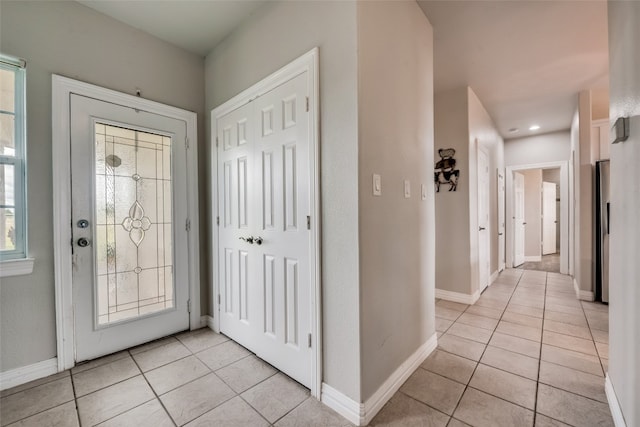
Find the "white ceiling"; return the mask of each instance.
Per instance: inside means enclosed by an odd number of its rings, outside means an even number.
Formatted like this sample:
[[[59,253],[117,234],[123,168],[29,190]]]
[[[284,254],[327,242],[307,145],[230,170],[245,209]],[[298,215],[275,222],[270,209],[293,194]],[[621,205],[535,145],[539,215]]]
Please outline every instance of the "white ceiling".
[[[540,133],[568,129],[577,104],[577,93],[583,89],[608,87],[607,13],[605,0],[576,1],[572,0],[519,0],[463,1],[451,0],[431,1],[417,0],[433,26],[435,33],[435,91],[439,92],[469,85],[487,108],[505,139],[533,134],[528,129],[531,124],[541,125]],[[268,0],[134,0],[124,1],[102,0],[78,0],[82,4],[187,50],[203,56],[210,52],[220,41]],[[508,129],[516,127],[521,130],[515,134],[509,133]]]
[[[418,2],[435,29],[435,87],[437,92],[468,85],[474,90],[494,120],[503,137],[510,138],[559,130],[568,129],[577,105],[577,93],[584,89],[608,87],[608,46],[606,1],[528,1],[522,0],[500,1],[422,1]],[[527,130],[531,124],[539,124],[542,128],[535,133]],[[507,129],[520,128],[519,133],[511,134]]]
[[[267,0],[129,0],[125,1],[103,0],[76,0],[97,11],[184,49],[202,56],[207,54],[227,35]]]

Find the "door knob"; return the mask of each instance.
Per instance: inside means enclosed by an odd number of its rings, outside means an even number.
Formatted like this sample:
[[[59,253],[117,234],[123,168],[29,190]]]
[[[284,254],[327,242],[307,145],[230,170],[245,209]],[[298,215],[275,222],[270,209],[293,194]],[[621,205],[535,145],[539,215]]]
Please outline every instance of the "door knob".
[[[256,237],[254,240],[254,241],[257,245],[261,245],[263,243],[263,239],[260,237]]]
[[[479,231],[481,231],[485,230],[485,227],[479,227]]]
[[[78,246],[82,247],[86,247],[89,246],[90,243],[88,239],[84,238],[79,238],[77,242]]]
[[[501,232],[498,233],[499,237],[500,236],[504,234]]]
[[[246,238],[242,237],[238,238],[250,244],[253,244],[254,242],[254,238],[251,236],[250,236]]]

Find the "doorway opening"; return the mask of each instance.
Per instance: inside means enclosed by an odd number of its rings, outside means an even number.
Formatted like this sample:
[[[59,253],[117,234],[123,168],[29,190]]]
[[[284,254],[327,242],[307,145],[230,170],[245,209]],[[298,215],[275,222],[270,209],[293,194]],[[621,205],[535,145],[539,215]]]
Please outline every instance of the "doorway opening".
[[[555,162],[551,163],[507,167],[507,216],[508,222],[507,267],[569,274],[569,229],[570,195],[568,168],[568,162]]]

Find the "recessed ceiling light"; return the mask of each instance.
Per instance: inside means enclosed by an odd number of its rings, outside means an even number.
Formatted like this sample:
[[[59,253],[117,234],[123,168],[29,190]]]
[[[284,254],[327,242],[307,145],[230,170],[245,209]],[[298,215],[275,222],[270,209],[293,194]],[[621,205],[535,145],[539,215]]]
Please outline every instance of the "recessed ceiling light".
[[[533,125],[529,127],[530,132],[531,131],[535,131],[540,129],[540,126],[538,125]]]
[[[511,133],[515,133],[519,132],[519,129],[514,127],[515,128],[512,128],[508,129],[508,132]]]

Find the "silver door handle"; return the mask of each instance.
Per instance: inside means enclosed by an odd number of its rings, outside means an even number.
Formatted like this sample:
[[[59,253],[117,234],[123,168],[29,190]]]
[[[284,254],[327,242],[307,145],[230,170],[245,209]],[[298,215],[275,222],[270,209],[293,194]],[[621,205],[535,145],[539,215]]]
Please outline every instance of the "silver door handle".
[[[254,238],[251,236],[250,236],[246,238],[242,237],[238,238],[250,244],[253,244],[254,242]]]
[[[254,240],[254,241],[257,245],[261,245],[263,243],[263,239],[260,237],[256,237]]]
[[[481,231],[485,230],[485,227],[479,227],[479,231]]]
[[[525,225],[528,223],[524,222],[521,224]]]
[[[497,234],[500,236],[504,234],[501,232]]]

